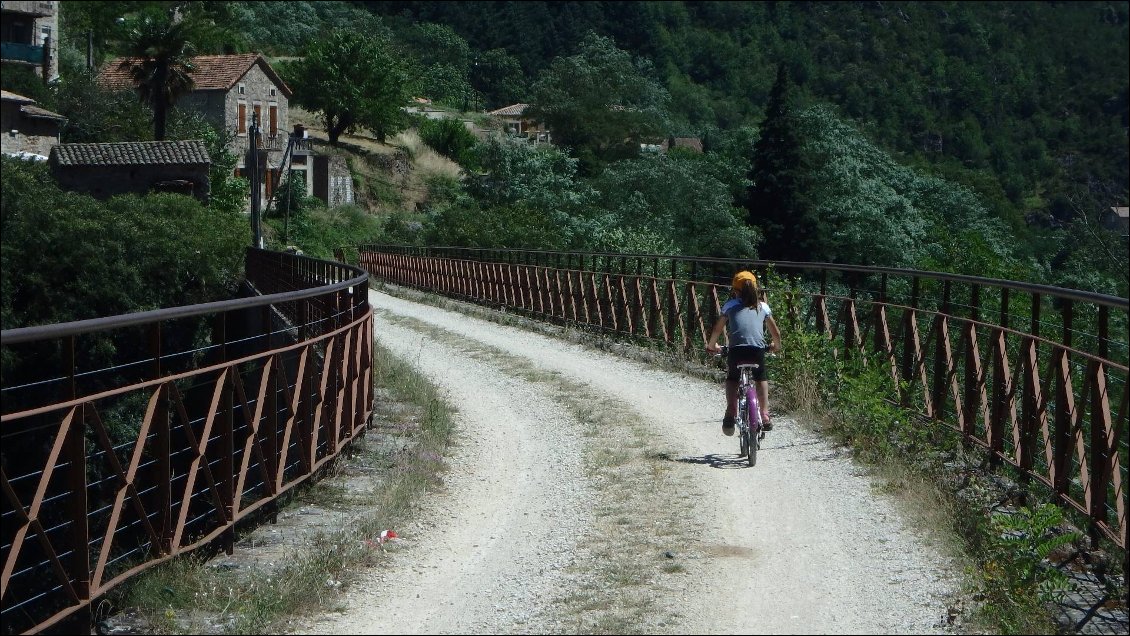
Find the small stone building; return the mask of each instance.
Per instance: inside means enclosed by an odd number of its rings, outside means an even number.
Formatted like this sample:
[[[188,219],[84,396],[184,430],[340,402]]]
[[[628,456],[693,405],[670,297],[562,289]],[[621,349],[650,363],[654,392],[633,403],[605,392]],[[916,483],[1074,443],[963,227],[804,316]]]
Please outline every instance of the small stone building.
[[[0,151],[11,155],[26,153],[47,157],[52,146],[60,142],[61,129],[66,120],[62,115],[37,107],[35,101],[27,97],[6,91],[0,91],[0,129],[3,135],[0,141]]]
[[[261,54],[252,53],[235,55],[205,55],[192,58],[194,90],[177,101],[176,108],[183,111],[200,113],[208,122],[232,136],[228,149],[240,158],[235,175],[250,178],[252,140],[250,132],[253,121],[258,121],[259,131],[255,144],[261,184],[260,195],[265,206],[288,170],[293,170],[296,182],[305,183],[306,191],[331,205],[353,202],[352,182],[347,165],[317,157],[301,127],[296,126],[292,134],[289,123],[289,100],[294,94]],[[107,88],[133,90],[134,86],[125,58],[118,58],[107,64],[99,74],[99,83]],[[284,154],[293,135],[294,141],[290,165],[283,165]]]
[[[144,194],[155,191],[173,192],[194,196],[206,204],[210,193],[209,172],[211,161],[203,140],[179,141],[57,144],[51,151],[49,163],[53,174],[63,189],[86,193],[101,199],[128,193]]]
[[[504,128],[508,133],[520,138],[526,139],[534,143],[551,143],[551,134],[545,124],[525,115],[530,104],[518,103],[489,112],[488,114],[500,120]]]

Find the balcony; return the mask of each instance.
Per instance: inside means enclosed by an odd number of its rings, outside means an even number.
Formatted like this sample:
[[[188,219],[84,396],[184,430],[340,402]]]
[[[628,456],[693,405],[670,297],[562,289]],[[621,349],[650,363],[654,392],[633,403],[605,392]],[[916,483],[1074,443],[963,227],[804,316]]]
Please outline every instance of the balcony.
[[[0,45],[0,58],[7,62],[16,61],[34,64],[41,64],[43,61],[44,51],[44,47],[18,43],[14,42],[2,42]]]
[[[28,1],[5,1],[0,4],[0,8],[5,12],[19,13],[39,17],[45,17],[57,14],[56,11],[55,3],[47,1]]]

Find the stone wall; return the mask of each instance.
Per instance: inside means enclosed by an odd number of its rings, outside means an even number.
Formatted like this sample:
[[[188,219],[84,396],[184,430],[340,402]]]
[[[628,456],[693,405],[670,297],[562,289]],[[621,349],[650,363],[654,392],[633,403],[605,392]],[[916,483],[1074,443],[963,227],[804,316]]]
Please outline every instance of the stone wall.
[[[59,142],[60,121],[55,120],[25,117],[20,111],[21,104],[11,101],[4,101],[0,107],[0,151],[10,154],[25,152],[41,155],[45,157],[50,155],[51,147]]]
[[[260,125],[264,144],[273,148],[270,158],[277,162],[285,148],[290,128],[289,123],[288,100],[279,87],[272,81],[259,64],[255,64],[225,96],[224,117],[226,129],[234,135],[231,150],[243,159],[250,149],[248,133],[236,134],[238,122],[238,105],[242,103],[246,104],[246,127],[250,128],[255,104],[261,105]],[[269,116],[271,104],[277,104],[277,136],[273,141],[270,137],[270,121]],[[240,94],[239,89],[242,84],[244,93]]]
[[[208,174],[209,165],[148,165],[126,166],[109,165],[85,166],[64,166],[52,165],[52,171],[62,189],[86,193],[96,198],[103,199],[122,194],[134,193],[143,194],[154,190],[179,192],[192,195],[207,203],[210,186]],[[184,185],[174,182],[187,181]]]

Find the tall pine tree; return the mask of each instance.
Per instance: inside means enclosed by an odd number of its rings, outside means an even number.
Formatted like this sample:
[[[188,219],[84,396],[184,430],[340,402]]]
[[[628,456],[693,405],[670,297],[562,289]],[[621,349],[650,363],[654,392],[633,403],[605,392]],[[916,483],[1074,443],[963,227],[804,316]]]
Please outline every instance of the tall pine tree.
[[[752,163],[747,201],[748,223],[761,229],[766,239],[759,250],[762,258],[773,260],[802,261],[822,261],[828,259],[827,229],[822,226],[810,196],[811,160],[803,150],[803,135],[797,111],[797,105],[784,64],[780,64],[769,99]]]

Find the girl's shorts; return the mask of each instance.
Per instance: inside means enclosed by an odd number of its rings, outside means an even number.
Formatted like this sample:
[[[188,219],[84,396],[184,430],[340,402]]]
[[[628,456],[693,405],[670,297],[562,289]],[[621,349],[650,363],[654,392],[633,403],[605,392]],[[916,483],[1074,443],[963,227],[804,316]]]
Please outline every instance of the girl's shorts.
[[[727,380],[736,382],[741,378],[736,365],[743,364],[754,364],[759,365],[753,371],[751,376],[754,381],[767,381],[767,371],[765,363],[766,348],[751,346],[736,346],[730,348],[728,352],[728,367]]]

